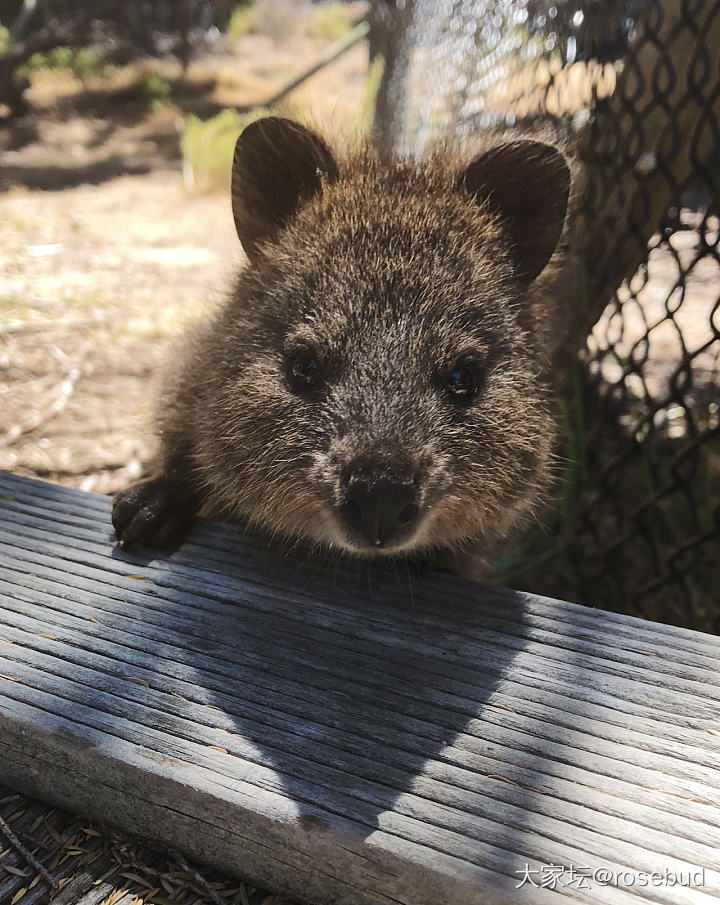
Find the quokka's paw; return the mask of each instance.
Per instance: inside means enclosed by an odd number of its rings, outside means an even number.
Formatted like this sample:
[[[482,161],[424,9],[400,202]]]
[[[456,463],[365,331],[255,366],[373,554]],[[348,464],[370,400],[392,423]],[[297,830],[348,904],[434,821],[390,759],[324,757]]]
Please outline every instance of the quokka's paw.
[[[195,520],[197,508],[192,498],[183,486],[163,476],[138,484],[117,494],[114,499],[112,513],[112,523],[121,548],[126,549],[138,542],[158,547],[170,547],[180,542],[185,536]]]

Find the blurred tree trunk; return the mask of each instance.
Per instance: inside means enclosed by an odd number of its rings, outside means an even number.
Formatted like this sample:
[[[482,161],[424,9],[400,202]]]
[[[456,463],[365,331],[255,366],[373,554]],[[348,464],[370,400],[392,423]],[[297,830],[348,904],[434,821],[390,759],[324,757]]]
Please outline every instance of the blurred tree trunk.
[[[413,12],[413,0],[373,0],[370,13],[369,55],[371,73],[375,72],[377,67],[381,68],[380,82],[377,92],[372,133],[373,141],[381,154],[387,155],[402,147],[404,140],[406,80],[409,71],[410,45],[408,34]]]
[[[179,56],[183,71],[183,73],[187,73],[190,61],[192,49],[191,39],[193,7],[193,0],[181,0],[179,7]]]
[[[23,0],[19,10],[13,19],[10,29],[10,40],[15,41],[19,39],[33,18],[38,4],[38,0]],[[4,21],[6,17],[3,14],[0,19]],[[0,12],[2,7],[0,5]]]

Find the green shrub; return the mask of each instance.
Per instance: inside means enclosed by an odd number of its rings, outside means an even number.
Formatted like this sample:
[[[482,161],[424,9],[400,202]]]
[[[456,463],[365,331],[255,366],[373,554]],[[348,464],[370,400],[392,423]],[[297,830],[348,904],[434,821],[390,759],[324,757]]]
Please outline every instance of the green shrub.
[[[90,47],[83,47],[77,49],[74,54],[71,64],[71,68],[76,77],[83,81],[93,76],[101,74],[105,67],[105,62],[101,54],[96,48]]]
[[[310,23],[309,30],[310,36],[328,41],[336,41],[345,36],[353,27],[350,15],[346,7],[338,2],[333,2],[322,5],[315,10]]]
[[[43,70],[70,70],[74,54],[73,48],[64,46],[60,46],[45,52],[39,52],[32,55],[25,65],[26,72],[37,72]]]
[[[187,116],[181,141],[184,180],[190,190],[205,192],[215,190],[225,190],[229,189],[231,168],[234,149],[238,135],[248,123],[267,114],[265,110],[255,111],[251,114],[243,115],[232,109],[226,109],[216,116],[204,121],[193,115]]]
[[[256,22],[256,5],[251,3],[251,4],[235,7],[230,17],[226,32],[227,38],[231,47],[235,48],[240,41],[247,35],[253,33]]]
[[[51,71],[64,70],[72,72],[77,78],[84,80],[103,71],[105,64],[103,57],[97,49],[92,47],[84,47],[76,48],[65,46],[59,46],[45,52],[39,52],[32,55],[23,68],[26,74],[48,70]]]
[[[172,85],[167,79],[157,73],[150,72],[146,75],[142,82],[142,88],[153,110],[162,109],[170,104],[172,99]]]

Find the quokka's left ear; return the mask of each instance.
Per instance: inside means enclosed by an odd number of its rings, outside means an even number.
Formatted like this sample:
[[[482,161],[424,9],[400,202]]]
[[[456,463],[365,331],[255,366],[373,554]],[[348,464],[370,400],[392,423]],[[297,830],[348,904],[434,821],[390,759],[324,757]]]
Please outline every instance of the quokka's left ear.
[[[264,240],[271,239],[293,216],[301,204],[322,191],[323,184],[337,181],[338,169],[331,152],[325,142],[318,135],[296,122],[281,117],[267,117],[249,124],[238,138],[233,158],[231,191],[233,214],[239,238],[249,258],[254,258],[258,247]]]
[[[534,140],[516,140],[493,148],[478,156],[458,178],[458,187],[467,191],[479,201],[488,201],[501,214],[511,239],[518,275],[528,283],[535,279],[545,267],[556,247],[562,231],[567,208],[571,179],[569,167],[563,155],[553,146]]]

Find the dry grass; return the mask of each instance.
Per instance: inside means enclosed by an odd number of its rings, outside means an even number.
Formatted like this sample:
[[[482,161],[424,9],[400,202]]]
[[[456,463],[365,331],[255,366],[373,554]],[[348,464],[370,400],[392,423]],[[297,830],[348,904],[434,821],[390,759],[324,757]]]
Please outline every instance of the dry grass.
[[[14,191],[0,200],[0,236],[9,265],[0,271],[0,392],[3,402],[0,419],[0,469],[41,476],[90,490],[111,492],[136,477],[153,452],[150,428],[153,378],[172,341],[187,320],[205,311],[218,297],[240,252],[226,199],[185,195],[178,173],[155,173],[150,176],[121,177],[96,187],[82,186],[45,196],[39,218],[36,192]]]
[[[0,787],[0,817],[19,845],[12,844],[0,822],[0,901],[9,905],[45,905],[53,901],[63,905],[83,905],[84,901],[113,905],[121,901],[135,905],[292,905],[286,898],[270,895],[242,881],[193,865],[180,855],[159,853],[142,845],[138,841],[31,799]],[[47,882],[48,877],[57,885],[51,890]]]

